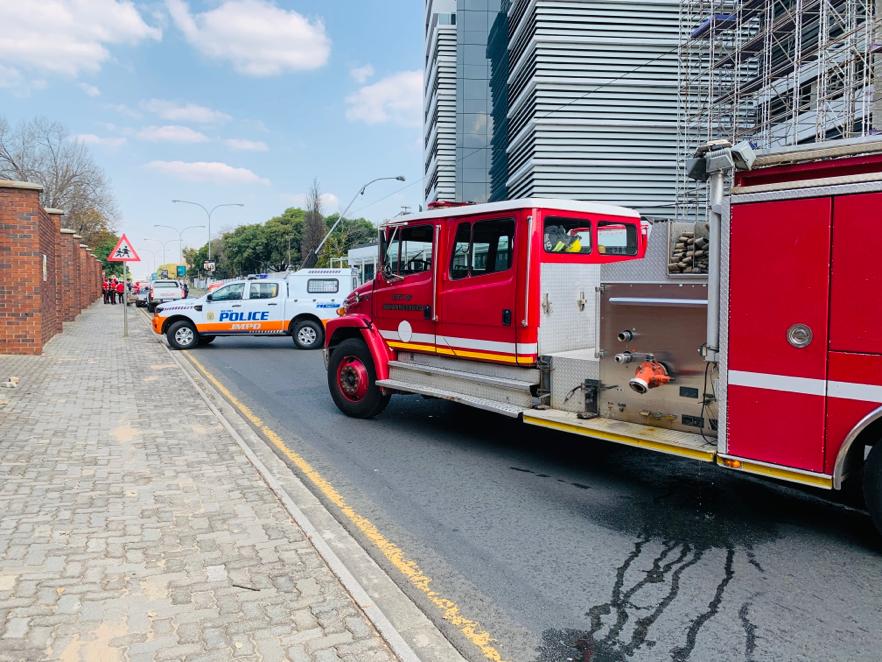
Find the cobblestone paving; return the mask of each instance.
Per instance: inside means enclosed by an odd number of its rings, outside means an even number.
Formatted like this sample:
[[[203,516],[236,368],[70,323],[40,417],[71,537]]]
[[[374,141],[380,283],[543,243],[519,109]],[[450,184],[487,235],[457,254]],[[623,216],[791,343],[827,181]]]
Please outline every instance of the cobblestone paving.
[[[43,357],[0,356],[0,381],[13,375],[21,378],[18,389],[0,389],[0,660],[246,660],[383,661],[395,658],[249,462],[141,322],[130,323],[131,338],[121,339],[121,308],[96,305],[86,311],[47,347]]]

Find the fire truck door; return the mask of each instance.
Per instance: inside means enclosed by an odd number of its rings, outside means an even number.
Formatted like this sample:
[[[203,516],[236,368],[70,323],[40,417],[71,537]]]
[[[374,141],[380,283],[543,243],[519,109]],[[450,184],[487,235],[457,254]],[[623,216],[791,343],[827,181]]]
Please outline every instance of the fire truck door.
[[[516,281],[513,257],[515,248],[515,221],[509,218],[473,221],[464,220],[449,227],[450,237],[445,261],[439,264],[438,320],[436,330],[437,353],[463,358],[515,363],[517,354],[516,337],[517,321],[515,317],[516,293]]]
[[[435,327],[433,306],[435,245],[435,226],[430,222],[405,226],[392,226],[386,230],[383,260],[373,291],[373,317],[382,335],[392,348],[435,353]]]
[[[809,198],[732,205],[730,233],[728,391],[728,453],[736,456],[816,472],[823,470],[828,340],[832,202],[830,198]]]

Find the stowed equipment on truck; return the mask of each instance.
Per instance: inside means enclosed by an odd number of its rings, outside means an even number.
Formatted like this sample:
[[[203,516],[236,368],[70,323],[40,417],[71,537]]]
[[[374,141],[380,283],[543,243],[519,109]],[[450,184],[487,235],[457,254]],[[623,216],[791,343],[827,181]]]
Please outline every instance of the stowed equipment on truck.
[[[805,146],[756,155],[724,144],[708,144],[692,165],[694,176],[707,179],[712,204],[706,220],[657,223],[651,235],[647,223],[625,208],[566,201],[528,200],[441,209],[399,219],[382,226],[379,276],[347,297],[344,316],[327,323],[328,387],[338,407],[351,416],[372,416],[382,410],[392,393],[415,393],[447,399],[521,419],[526,423],[713,463],[726,468],[827,489],[861,486],[875,524],[882,530],[882,430],[882,271],[876,262],[882,253],[882,141],[866,139]],[[731,195],[723,197],[723,182],[736,166],[752,169],[736,173]]]

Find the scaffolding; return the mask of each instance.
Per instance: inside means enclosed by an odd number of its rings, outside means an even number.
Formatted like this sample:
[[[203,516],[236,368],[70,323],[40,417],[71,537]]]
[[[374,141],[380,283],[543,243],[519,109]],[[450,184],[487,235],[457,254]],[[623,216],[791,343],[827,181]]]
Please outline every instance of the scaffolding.
[[[703,188],[685,177],[685,163],[697,146],[711,139],[750,140],[757,149],[866,135],[873,132],[873,74],[880,47],[875,3],[882,0],[682,0],[680,18],[680,43],[677,218],[682,219],[703,218],[706,202]]]

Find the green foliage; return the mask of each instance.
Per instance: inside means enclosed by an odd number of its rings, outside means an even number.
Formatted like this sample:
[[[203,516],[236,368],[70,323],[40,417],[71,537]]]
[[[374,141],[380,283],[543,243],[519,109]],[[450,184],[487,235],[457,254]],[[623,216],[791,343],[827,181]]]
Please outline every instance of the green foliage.
[[[123,272],[123,264],[118,262],[108,262],[107,257],[115,247],[119,240],[119,236],[109,231],[104,230],[96,233],[93,236],[91,245],[94,253],[98,257],[102,264],[104,272],[108,275],[122,276]]]
[[[288,208],[280,215],[271,218],[263,223],[240,226],[212,241],[212,258],[216,263],[214,278],[229,278],[253,273],[285,271],[289,268],[296,269],[306,255],[301,251],[308,212],[299,208]],[[327,241],[319,257],[318,266],[328,266],[330,258],[345,255],[348,249],[357,245],[372,242],[376,237],[376,228],[370,220],[360,218],[344,220]],[[208,258],[207,244],[197,249],[185,249],[184,256],[190,277],[204,276],[203,264]],[[323,218],[323,225],[328,231],[340,215],[336,214]]]

